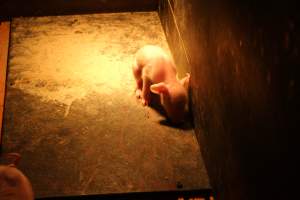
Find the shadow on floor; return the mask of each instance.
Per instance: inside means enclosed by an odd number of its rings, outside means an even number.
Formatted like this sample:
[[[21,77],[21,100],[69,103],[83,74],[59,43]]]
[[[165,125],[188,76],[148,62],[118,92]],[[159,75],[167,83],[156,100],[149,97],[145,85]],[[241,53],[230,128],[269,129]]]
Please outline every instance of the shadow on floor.
[[[158,95],[151,93],[151,99],[150,104],[149,106],[162,116],[166,118],[164,119],[159,121],[159,124],[165,126],[171,127],[183,130],[190,130],[194,128],[193,119],[191,112],[187,113],[183,122],[179,124],[172,123],[171,120],[169,120],[165,111],[163,107],[160,102],[160,98],[159,95]]]

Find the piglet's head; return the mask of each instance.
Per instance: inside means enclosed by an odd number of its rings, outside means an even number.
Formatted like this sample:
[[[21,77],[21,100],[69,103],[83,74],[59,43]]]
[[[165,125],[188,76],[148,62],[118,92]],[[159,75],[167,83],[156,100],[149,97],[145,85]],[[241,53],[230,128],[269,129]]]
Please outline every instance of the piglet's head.
[[[189,77],[189,73],[186,77],[179,81],[175,81],[170,83],[167,83],[163,82],[151,85],[150,89],[153,93],[158,94],[160,95],[160,99],[161,103],[165,110],[167,114],[169,119],[174,123],[179,123],[183,121],[186,113],[187,113],[188,109],[188,93]]]

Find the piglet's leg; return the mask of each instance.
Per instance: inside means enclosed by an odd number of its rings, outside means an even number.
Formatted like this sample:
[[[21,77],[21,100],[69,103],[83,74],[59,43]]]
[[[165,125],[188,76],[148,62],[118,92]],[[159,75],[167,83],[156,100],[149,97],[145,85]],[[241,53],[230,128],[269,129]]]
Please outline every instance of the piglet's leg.
[[[133,64],[132,68],[134,77],[136,82],[136,84],[135,93],[137,98],[141,98],[142,89],[143,81],[141,77],[141,73],[142,73],[140,68],[135,64]]]
[[[146,76],[143,76],[142,81],[143,79],[142,86],[142,104],[145,106],[149,104],[150,98],[150,89],[151,83],[150,79]]]
[[[135,90],[135,92],[136,98],[140,99],[142,95],[142,89],[143,81],[144,80],[140,79],[135,82],[137,82],[137,86]]]

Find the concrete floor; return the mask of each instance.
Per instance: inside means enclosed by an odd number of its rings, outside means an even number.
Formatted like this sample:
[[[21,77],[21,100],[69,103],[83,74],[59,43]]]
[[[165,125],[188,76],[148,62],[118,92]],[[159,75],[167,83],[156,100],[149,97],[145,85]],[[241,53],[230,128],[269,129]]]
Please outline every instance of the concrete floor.
[[[135,98],[133,89],[135,85],[131,69],[134,53],[145,44],[159,45],[169,52],[168,45],[156,12],[142,12],[138,13],[121,13],[25,18],[15,18],[12,23],[12,30],[4,114],[3,135],[3,152],[20,152],[23,157],[19,167],[30,179],[37,197],[148,191],[176,190],[179,182],[186,189],[194,189],[209,188],[208,178],[194,132],[189,122],[179,129],[164,123],[164,116],[149,107],[144,107]]]

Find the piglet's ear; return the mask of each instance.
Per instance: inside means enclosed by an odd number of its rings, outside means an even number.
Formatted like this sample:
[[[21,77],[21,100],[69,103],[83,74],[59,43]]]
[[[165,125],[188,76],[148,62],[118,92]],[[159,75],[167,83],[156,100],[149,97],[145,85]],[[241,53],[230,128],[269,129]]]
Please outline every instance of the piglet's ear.
[[[155,84],[154,84],[150,86],[151,93],[152,92],[156,94],[166,94],[168,91],[167,85],[163,82]]]
[[[188,90],[190,81],[190,74],[188,73],[186,73],[186,76],[180,80],[180,82],[184,87],[185,88]]]

